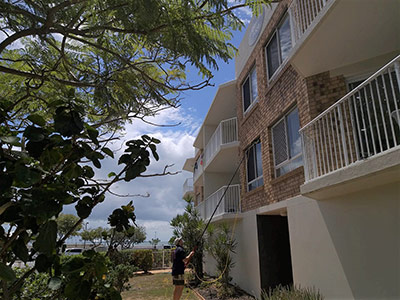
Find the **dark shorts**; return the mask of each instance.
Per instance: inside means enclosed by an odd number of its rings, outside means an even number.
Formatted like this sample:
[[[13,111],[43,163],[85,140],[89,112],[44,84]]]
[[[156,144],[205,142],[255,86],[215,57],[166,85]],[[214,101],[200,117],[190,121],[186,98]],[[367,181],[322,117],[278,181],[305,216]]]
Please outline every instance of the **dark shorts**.
[[[182,274],[178,274],[180,275],[172,275],[173,281],[173,285],[184,285],[184,275]]]

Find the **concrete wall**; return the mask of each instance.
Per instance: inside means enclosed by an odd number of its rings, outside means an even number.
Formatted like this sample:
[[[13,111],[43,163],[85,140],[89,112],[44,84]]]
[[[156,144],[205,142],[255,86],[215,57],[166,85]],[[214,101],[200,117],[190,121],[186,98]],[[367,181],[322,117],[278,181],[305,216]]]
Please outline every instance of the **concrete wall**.
[[[400,189],[398,183],[392,183],[387,185],[325,200],[319,201],[300,196],[288,202],[288,214],[294,281],[296,285],[307,286],[314,286],[319,289],[326,299],[400,299]]]
[[[231,272],[230,276],[233,278],[232,283],[236,284],[248,293],[259,298],[261,289],[260,284],[259,259],[256,216],[255,211],[240,214],[240,219],[228,221],[231,229],[234,230],[234,238],[236,239],[237,245],[235,252],[232,257],[235,265]],[[204,269],[207,274],[216,275],[215,260],[210,255],[206,254],[204,258]]]

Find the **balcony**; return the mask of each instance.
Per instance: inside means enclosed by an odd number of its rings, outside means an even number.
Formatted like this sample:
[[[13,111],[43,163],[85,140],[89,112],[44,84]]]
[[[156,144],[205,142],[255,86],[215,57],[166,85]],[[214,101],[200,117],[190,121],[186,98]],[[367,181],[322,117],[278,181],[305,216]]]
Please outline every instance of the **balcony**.
[[[240,200],[240,185],[232,185],[228,187],[224,186],[222,187],[211,195],[207,197],[205,201],[201,202],[196,208],[199,212],[201,217],[205,220],[209,220],[222,196],[223,198],[214,215],[214,217],[234,217],[241,211]]]
[[[306,184],[321,178],[334,174],[344,178],[344,174],[339,172],[356,165],[363,164],[375,158],[379,158],[387,154],[391,156],[391,167],[398,165],[399,161],[393,161],[398,155],[400,148],[400,55],[399,55],[313,120],[300,130],[302,139]],[[373,170],[364,170],[366,175]]]
[[[192,194],[194,193],[193,178],[187,178],[184,183],[183,186],[183,197],[188,196],[186,195]]]
[[[375,0],[293,0],[288,9],[291,21],[292,41],[293,45],[291,62],[300,73],[305,77],[311,76],[322,72],[335,70],[380,56],[391,55],[400,49],[400,39],[398,33],[400,26],[400,19],[398,15],[400,8],[400,0],[387,0],[383,1]]]
[[[235,117],[225,120],[221,121],[205,147],[204,156],[204,164],[205,168],[210,167],[212,162],[212,171],[218,171],[220,172],[231,171],[228,165],[232,165],[232,161],[235,161],[237,158],[237,154],[232,147],[238,146],[237,118]],[[224,153],[224,157],[219,157],[220,151],[226,149],[228,150]]]

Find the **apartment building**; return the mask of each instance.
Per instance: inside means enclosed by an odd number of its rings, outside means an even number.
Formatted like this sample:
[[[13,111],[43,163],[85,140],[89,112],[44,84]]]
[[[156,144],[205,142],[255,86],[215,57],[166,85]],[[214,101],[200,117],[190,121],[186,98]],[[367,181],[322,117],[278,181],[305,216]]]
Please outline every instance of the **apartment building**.
[[[326,299],[400,299],[400,17],[400,0],[283,0],[265,8],[257,18],[253,18],[239,47],[239,53],[235,61],[235,81],[220,86],[194,144],[196,156],[187,160],[184,169],[193,172],[195,202],[204,219],[209,218],[230,179],[236,190],[232,194],[227,191],[213,221],[232,224],[238,244],[235,256],[236,265],[232,274],[233,282],[255,296],[259,296],[262,289],[272,288],[279,284],[294,284],[319,289]],[[235,141],[224,142],[222,137],[230,131],[222,125],[225,120],[235,120]],[[214,272],[212,259],[206,257],[205,271]],[[238,166],[238,176],[233,176]]]

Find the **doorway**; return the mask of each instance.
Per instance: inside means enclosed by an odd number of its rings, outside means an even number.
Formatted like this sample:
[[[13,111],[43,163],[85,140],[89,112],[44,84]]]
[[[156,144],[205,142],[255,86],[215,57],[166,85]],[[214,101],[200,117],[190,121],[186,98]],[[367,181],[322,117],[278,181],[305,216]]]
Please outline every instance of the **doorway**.
[[[257,215],[258,244],[259,250],[259,262],[261,281],[261,288],[267,292],[279,285],[285,286],[293,283],[292,267],[289,236],[288,221],[286,216],[274,215]]]

